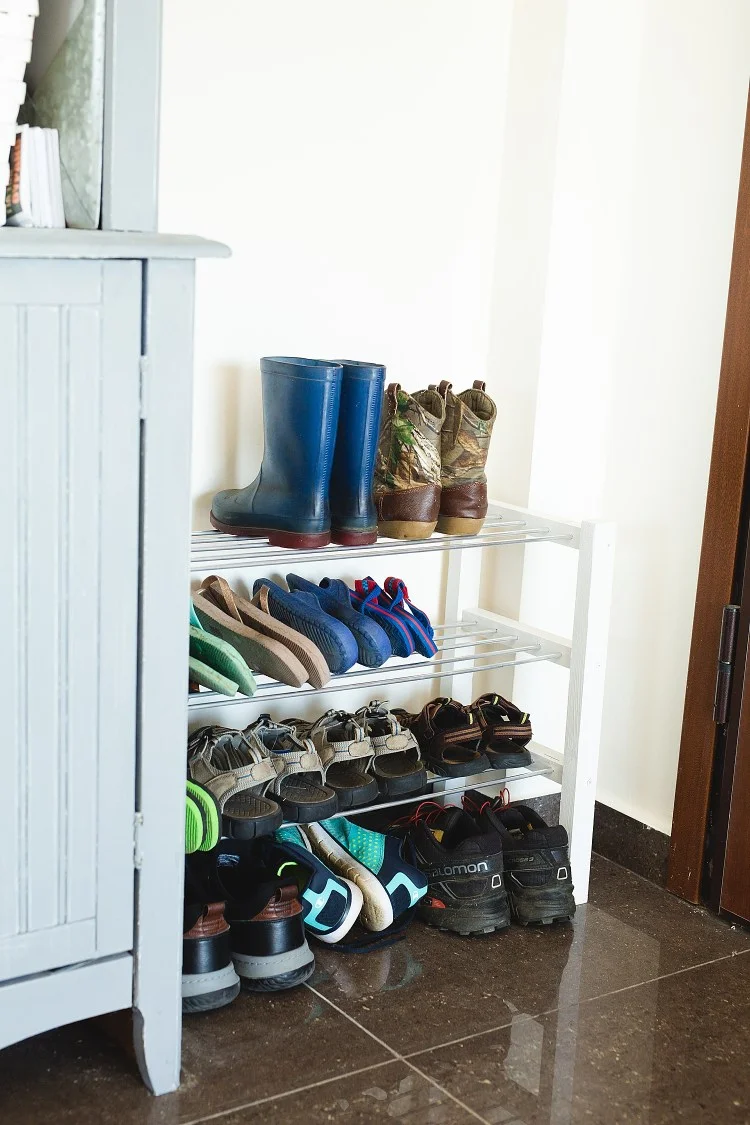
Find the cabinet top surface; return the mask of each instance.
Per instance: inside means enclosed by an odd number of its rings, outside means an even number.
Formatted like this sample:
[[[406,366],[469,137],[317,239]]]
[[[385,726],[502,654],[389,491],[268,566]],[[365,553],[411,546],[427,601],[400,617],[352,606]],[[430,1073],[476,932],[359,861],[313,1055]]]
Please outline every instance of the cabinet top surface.
[[[0,258],[133,259],[173,259],[218,258],[230,256],[231,251],[226,245],[194,236],[136,232],[57,230],[1,227],[0,232]]]

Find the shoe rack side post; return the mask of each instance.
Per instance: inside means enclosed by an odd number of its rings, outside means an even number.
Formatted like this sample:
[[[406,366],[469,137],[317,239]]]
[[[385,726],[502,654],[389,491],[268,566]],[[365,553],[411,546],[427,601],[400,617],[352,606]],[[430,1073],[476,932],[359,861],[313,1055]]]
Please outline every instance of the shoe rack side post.
[[[465,610],[478,606],[483,550],[475,548],[467,549],[459,548],[446,552],[447,560],[443,609],[443,623],[453,624],[462,622]],[[453,698],[463,703],[469,703],[473,700],[474,672],[463,672],[457,675],[455,663],[446,663],[438,682],[438,695]],[[472,645],[461,650],[461,656],[474,657],[477,651]],[[466,660],[457,666],[459,670],[471,666],[471,660]]]
[[[175,1090],[179,1086],[181,1051],[181,967],[185,797],[185,740],[187,724],[188,620],[192,398],[192,337],[194,281],[194,261],[160,260],[144,264],[145,307],[142,372],[141,572],[140,577],[138,715],[138,770],[136,800],[136,911],[134,941],[134,1045],[142,1078],[155,1095]]]
[[[560,820],[569,833],[571,863],[574,874],[576,903],[587,902],[591,857],[596,785],[600,747],[613,572],[615,532],[614,524],[601,521],[583,521],[581,527],[570,660],[570,673],[562,773]]]

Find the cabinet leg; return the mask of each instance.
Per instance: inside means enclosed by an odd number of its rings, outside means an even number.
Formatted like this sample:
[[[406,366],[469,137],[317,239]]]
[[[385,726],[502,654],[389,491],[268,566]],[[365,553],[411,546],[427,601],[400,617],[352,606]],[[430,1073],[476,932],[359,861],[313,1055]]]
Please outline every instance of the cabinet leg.
[[[171,1013],[155,1010],[149,1012],[133,1009],[133,1042],[136,1059],[143,1081],[151,1092],[156,1095],[172,1092],[178,1088],[180,1079],[180,1041],[179,1028],[175,1031],[175,1021]]]

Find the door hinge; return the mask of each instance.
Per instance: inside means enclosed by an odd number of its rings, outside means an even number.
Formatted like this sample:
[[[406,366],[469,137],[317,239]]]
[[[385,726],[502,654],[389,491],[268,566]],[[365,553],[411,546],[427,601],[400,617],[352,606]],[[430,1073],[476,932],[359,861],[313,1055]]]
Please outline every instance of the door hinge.
[[[718,657],[713,716],[714,722],[718,725],[724,725],[728,720],[731,681],[736,641],[740,612],[740,605],[728,605],[723,608]]]
[[[149,377],[150,371],[150,364],[148,356],[141,356],[139,363],[139,413],[142,420],[146,418],[147,414]]]
[[[141,831],[143,827],[144,820],[143,813],[134,813],[133,855],[134,859],[134,866],[138,871],[143,867],[143,861],[141,843]]]

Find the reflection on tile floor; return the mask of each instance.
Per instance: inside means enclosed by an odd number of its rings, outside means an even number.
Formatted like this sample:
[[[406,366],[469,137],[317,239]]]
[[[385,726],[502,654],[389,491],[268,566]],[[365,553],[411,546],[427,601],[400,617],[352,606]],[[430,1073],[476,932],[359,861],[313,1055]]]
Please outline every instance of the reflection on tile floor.
[[[414,924],[405,942],[362,956],[321,951],[311,987],[276,996],[244,996],[222,1012],[185,1019],[183,1085],[178,1093],[154,1100],[144,1092],[130,1059],[90,1024],[64,1028],[0,1052],[0,1119],[19,1125],[50,1125],[64,1122],[135,1125],[183,1125],[211,1120],[228,1125],[263,1122],[352,1124],[390,1119],[410,1125],[481,1121],[493,1125],[593,1125],[750,1122],[750,934],[686,905],[607,861],[595,859],[590,903],[570,926],[509,931],[484,938],[461,939]]]

